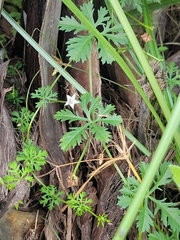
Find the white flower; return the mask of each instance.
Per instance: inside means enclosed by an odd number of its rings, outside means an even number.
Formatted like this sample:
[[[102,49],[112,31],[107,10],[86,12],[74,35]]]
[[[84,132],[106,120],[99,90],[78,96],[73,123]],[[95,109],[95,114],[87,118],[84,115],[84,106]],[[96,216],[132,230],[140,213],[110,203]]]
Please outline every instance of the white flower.
[[[68,95],[67,96],[67,103],[66,101],[65,106],[69,105],[73,108],[71,109],[74,109],[74,105],[80,102],[75,99],[76,95],[76,93],[74,93],[72,97]]]

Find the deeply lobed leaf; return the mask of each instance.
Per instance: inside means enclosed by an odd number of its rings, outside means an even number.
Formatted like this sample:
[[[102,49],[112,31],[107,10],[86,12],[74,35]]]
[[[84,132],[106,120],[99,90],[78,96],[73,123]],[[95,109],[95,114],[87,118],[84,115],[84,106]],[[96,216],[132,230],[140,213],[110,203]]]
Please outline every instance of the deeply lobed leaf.
[[[86,30],[85,26],[82,24],[76,21],[76,20],[72,15],[71,18],[67,16],[64,17],[63,16],[59,22],[59,29],[66,32],[70,32],[74,30],[76,31],[74,33],[76,34],[81,31]]]
[[[89,59],[92,50],[92,46],[93,40],[91,35],[87,35],[85,36],[80,36],[69,39],[67,43],[68,44],[67,51],[68,49],[68,53],[67,56],[72,60],[77,62],[82,61],[82,63],[88,59]]]
[[[62,137],[60,141],[60,145],[62,149],[62,150],[66,151],[72,147],[76,147],[75,146],[80,144],[82,141],[82,136],[85,140],[87,136],[85,131],[88,125],[88,124],[83,125],[85,126],[79,127],[69,128],[73,131],[68,132]]]
[[[96,139],[101,141],[102,142],[106,143],[109,142],[110,138],[110,133],[106,130],[108,129],[102,126],[98,126],[100,125],[93,123],[95,124],[92,124],[90,131],[94,134]]]
[[[76,121],[87,121],[87,119],[82,117],[78,116],[78,114],[76,115],[71,111],[67,109],[66,110],[62,110],[57,112],[56,113],[54,116],[55,119],[57,120],[64,121],[68,121],[70,123]]]
[[[180,225],[180,211],[177,207],[177,204],[175,203],[169,202],[165,202],[165,199],[161,200],[158,200],[152,197],[148,197],[156,204],[155,215],[160,209],[161,213],[161,219],[165,227],[171,226],[170,227],[174,233],[175,232],[178,231],[179,233]]]
[[[153,223],[154,216],[150,209],[148,208],[148,204],[147,197],[144,202],[144,203],[143,207],[141,207],[138,213],[138,215],[136,219],[137,221],[137,226],[141,233],[144,232],[149,232],[150,228],[154,226],[154,221]]]

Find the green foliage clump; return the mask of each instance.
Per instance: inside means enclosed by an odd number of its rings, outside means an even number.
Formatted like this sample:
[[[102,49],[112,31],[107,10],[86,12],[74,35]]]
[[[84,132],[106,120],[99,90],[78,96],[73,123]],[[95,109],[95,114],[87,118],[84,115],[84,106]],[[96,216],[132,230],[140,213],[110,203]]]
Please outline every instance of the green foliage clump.
[[[57,191],[57,188],[53,185],[45,186],[44,184],[41,188],[41,192],[42,194],[40,202],[43,206],[48,206],[48,209],[51,210],[57,205],[58,206],[59,206],[61,202],[65,202],[59,197],[65,193],[62,191]]]
[[[30,122],[34,114],[35,113],[29,112],[31,111],[23,107],[20,111],[13,111],[12,114],[12,121],[16,123],[17,125],[17,129],[24,135],[26,133],[27,133]]]
[[[171,229],[173,233],[179,234],[180,230],[180,211],[177,206],[177,203],[169,202],[165,199],[159,199],[159,200],[155,198],[155,190],[162,190],[162,186],[164,186],[172,181],[172,175],[170,171],[168,162],[165,162],[160,165],[159,171],[157,173],[152,186],[150,190],[147,190],[147,194],[142,204],[142,206],[139,210],[136,218],[138,230],[142,233],[144,232],[151,233],[151,239],[153,239],[153,234],[151,232],[151,227],[157,228],[156,219],[157,214],[160,214],[162,223],[165,228]],[[127,185],[124,185],[122,189],[120,190],[121,196],[118,197],[118,205],[125,209],[130,205],[136,193],[139,186],[140,186],[140,182],[133,177],[127,178]],[[143,179],[149,165],[143,162],[142,162],[139,169]],[[154,206],[154,210],[150,209],[152,205]],[[155,229],[158,231],[160,228]]]
[[[3,180],[2,178],[1,180],[1,184],[5,185],[9,190],[11,190],[23,179],[27,180],[29,182],[33,182],[34,178],[34,171],[36,170],[38,171],[42,169],[42,167],[46,162],[47,152],[43,150],[41,150],[39,146],[35,146],[33,142],[31,140],[27,140],[24,144],[22,151],[18,152],[18,153],[15,160],[9,163],[9,167],[6,175]]]
[[[31,98],[38,99],[38,101],[36,103],[36,108],[38,109],[42,107],[42,105],[45,109],[47,105],[47,104],[52,102],[57,101],[57,92],[54,92],[53,94],[51,86],[45,86],[47,87],[42,87],[35,90],[35,91],[36,92],[31,94]]]
[[[6,99],[9,103],[10,102],[16,106],[17,109],[18,107],[22,102],[23,104],[24,98],[24,97],[20,95],[18,90],[13,86],[11,91],[6,94]]]

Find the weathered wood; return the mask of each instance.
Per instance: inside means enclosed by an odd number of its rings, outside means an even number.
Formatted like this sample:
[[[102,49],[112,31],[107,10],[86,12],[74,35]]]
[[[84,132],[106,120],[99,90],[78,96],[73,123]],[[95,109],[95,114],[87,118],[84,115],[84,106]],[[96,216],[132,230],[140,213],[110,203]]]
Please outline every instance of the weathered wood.
[[[0,126],[0,169],[1,169],[0,173],[0,177],[4,177],[6,175],[8,167],[8,165],[11,161],[15,160],[16,154],[16,145],[14,137],[14,131],[11,120],[6,108],[3,106],[1,107]],[[4,199],[6,197],[7,193],[8,192],[6,188],[1,185],[0,186],[0,201]]]
[[[15,159],[16,155],[16,146],[14,136],[14,131],[10,117],[7,110],[4,105],[4,100],[5,94],[3,88],[4,80],[6,76],[9,61],[3,62],[5,63],[0,64],[0,169],[1,169],[0,173],[0,177],[4,177],[6,174],[8,167],[9,162],[10,162]],[[8,192],[6,188],[4,186],[0,185],[0,201],[4,200]]]
[[[48,152],[50,156],[50,160],[54,163],[60,165],[66,163],[65,155],[59,146],[59,141],[63,134],[62,127],[61,123],[57,121],[53,118],[54,114],[59,110],[59,104],[55,103],[47,104],[47,107],[41,111],[40,118],[40,129],[42,142]],[[47,0],[45,7],[44,17],[41,29],[41,33],[39,43],[43,49],[51,55],[56,55],[56,48],[58,36],[58,23],[60,18],[61,8],[61,1],[57,0]],[[53,68],[43,57],[39,55],[39,61],[41,81],[41,86],[43,87],[50,86],[55,78],[52,76]],[[60,177],[62,182],[55,182],[54,174],[51,174],[50,179],[50,184],[57,184],[59,189],[63,189],[66,184],[67,172],[67,168],[59,169]],[[54,228],[58,235],[58,230],[56,231],[56,223],[62,219],[62,215],[58,210],[58,215],[56,209],[52,210],[54,211],[50,211],[47,217],[49,222],[50,226],[54,226]],[[50,239],[55,240],[57,239],[51,228],[48,224],[44,229],[46,239]],[[58,88],[57,84],[53,87],[53,91],[58,92]]]
[[[25,24],[25,29],[30,36],[37,42],[39,41],[40,30],[41,28],[44,11],[45,3],[46,5],[46,0],[40,0],[36,1],[32,0],[25,0],[23,4],[23,9],[27,14],[27,18]],[[38,54],[36,50],[28,43],[26,43],[25,52],[26,71],[27,75],[27,85],[29,85],[35,75],[39,70]],[[35,80],[36,81],[33,81],[31,89],[36,89],[41,86],[40,85],[40,76],[38,75]]]

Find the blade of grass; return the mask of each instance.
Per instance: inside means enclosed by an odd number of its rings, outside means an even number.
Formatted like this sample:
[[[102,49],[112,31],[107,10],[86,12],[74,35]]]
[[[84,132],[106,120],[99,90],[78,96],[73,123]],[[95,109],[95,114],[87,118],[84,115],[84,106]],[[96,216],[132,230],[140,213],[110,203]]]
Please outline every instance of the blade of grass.
[[[26,32],[4,9],[2,11],[2,15],[16,30],[33,48],[49,62],[61,75],[75,87],[78,91],[82,93],[82,94],[87,92],[74,78],[57,63],[42,47]]]
[[[179,122],[179,120],[177,121],[179,118],[180,100],[180,95],[178,96],[177,102],[174,108],[169,121],[161,139],[155,152],[151,162],[149,166],[143,181],[142,182],[132,202],[121,223],[118,229],[113,238],[113,240],[124,240],[131,226],[134,221],[137,214],[138,210],[141,205],[144,198],[152,182],[161,162],[163,161],[165,154],[168,148],[171,143],[174,133],[177,129]]]

